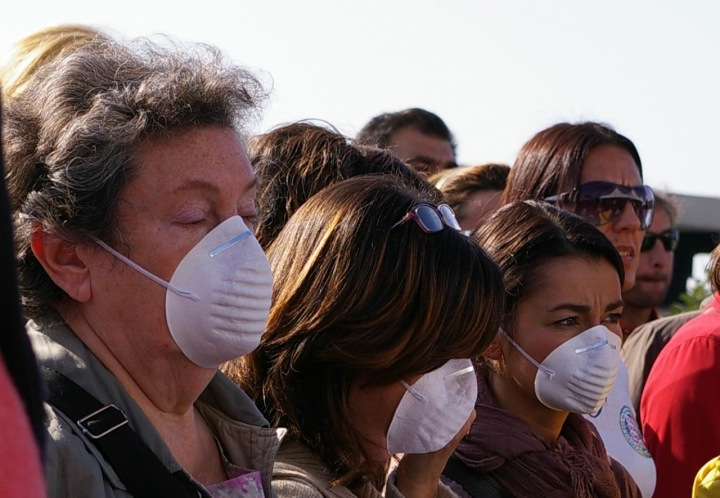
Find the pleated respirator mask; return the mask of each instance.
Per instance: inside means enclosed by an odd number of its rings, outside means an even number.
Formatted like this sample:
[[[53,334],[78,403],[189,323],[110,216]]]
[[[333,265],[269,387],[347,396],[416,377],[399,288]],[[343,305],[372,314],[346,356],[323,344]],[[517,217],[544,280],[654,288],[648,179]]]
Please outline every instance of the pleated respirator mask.
[[[395,412],[387,434],[387,449],[390,454],[402,453],[415,454],[434,452],[446,446],[460,430],[468,419],[474,407],[477,396],[477,383],[474,367],[469,359],[449,360],[445,365],[420,377],[413,385],[401,382],[406,390]]]
[[[621,338],[601,324],[579,334],[558,346],[540,364],[535,360],[512,339],[504,330],[500,329],[500,333],[529,361],[538,368],[534,386],[537,399],[546,406],[554,410],[585,414],[595,413],[600,409],[612,388],[619,369]]]
[[[135,270],[167,289],[166,296],[166,319],[170,333],[183,354],[194,363],[204,368],[216,368],[222,363],[249,353],[257,347],[268,317],[272,293],[272,273],[267,259],[261,247],[240,216],[233,216],[224,221],[212,230],[195,246],[182,259],[168,282],[151,273],[100,240],[95,240],[98,244]]]

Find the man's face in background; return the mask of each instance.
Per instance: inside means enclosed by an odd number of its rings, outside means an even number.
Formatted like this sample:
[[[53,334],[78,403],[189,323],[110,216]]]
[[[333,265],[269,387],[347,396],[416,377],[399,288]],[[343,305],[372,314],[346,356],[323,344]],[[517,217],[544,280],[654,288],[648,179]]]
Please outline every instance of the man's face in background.
[[[674,251],[668,251],[664,246],[662,240],[658,238],[650,249],[640,253],[635,285],[629,290],[624,293],[623,298],[627,304],[643,308],[660,306],[665,298],[672,278]],[[669,216],[665,210],[656,205],[653,221],[645,236],[651,234],[659,235],[672,228]]]

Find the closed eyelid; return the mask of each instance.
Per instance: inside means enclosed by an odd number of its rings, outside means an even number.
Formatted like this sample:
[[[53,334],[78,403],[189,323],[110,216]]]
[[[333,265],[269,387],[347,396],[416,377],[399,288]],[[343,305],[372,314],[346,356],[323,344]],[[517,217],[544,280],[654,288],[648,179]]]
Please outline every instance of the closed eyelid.
[[[172,213],[172,218],[174,221],[183,222],[197,221],[208,216],[209,206],[205,203],[192,202],[190,203],[185,203]]]

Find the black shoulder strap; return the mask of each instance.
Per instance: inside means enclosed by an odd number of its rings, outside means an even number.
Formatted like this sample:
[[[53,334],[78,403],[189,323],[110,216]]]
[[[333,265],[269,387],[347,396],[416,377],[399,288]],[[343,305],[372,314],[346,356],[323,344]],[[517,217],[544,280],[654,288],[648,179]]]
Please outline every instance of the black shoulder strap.
[[[198,498],[198,491],[182,472],[171,473],[129,425],[125,413],[113,404],[104,405],[73,381],[57,371],[42,366],[41,371],[49,390],[49,403],[74,421],[91,442],[96,446],[115,471],[134,498],[152,498],[166,496],[182,498]]]
[[[451,457],[448,461],[442,475],[444,475],[456,483],[462,486],[465,491],[473,498],[502,498],[502,495],[493,481],[486,475],[469,467],[460,461]]]

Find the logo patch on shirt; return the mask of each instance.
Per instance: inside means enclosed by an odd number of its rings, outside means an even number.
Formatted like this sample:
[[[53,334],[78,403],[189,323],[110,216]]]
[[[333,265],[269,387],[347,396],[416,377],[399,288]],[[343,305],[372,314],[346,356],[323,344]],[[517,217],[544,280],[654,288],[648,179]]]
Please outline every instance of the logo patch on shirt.
[[[642,438],[641,432],[638,426],[636,419],[631,410],[628,406],[623,406],[620,411],[619,421],[622,432],[629,445],[638,453],[642,456],[648,458],[652,458]]]

